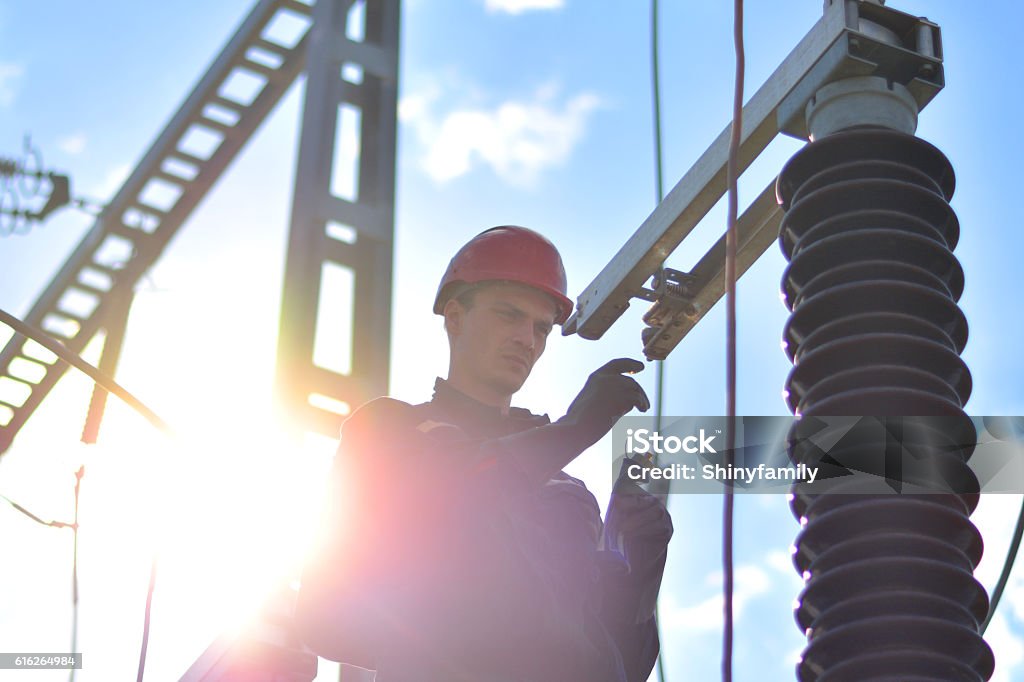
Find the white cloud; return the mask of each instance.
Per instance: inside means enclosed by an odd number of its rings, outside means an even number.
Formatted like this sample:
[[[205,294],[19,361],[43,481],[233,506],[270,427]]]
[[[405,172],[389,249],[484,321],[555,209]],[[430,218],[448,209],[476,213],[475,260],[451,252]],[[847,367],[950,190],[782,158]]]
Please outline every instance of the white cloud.
[[[565,163],[584,134],[590,115],[601,103],[593,93],[579,93],[558,104],[557,87],[546,84],[525,101],[508,100],[492,108],[478,106],[456,107],[442,114],[435,114],[434,107],[443,95],[437,88],[403,97],[399,107],[400,120],[412,128],[425,151],[420,161],[422,167],[433,180],[443,183],[464,175],[481,164],[491,167],[498,176],[511,184],[525,186],[533,184],[544,170]]]
[[[401,122],[415,125],[424,123],[429,115],[429,109],[440,96],[439,88],[432,86],[420,92],[403,95],[398,104],[398,117]]]
[[[766,563],[784,575],[791,575],[798,578],[792,559],[792,554],[784,550],[773,550],[766,555]]]
[[[24,66],[20,64],[11,62],[0,62],[0,106],[7,107],[13,104],[17,91],[17,87],[21,78],[24,74]]]
[[[485,0],[485,6],[488,12],[504,12],[515,15],[532,10],[548,10],[561,9],[565,4],[564,0]]]
[[[722,594],[716,594],[696,604],[685,606],[677,605],[670,595],[665,595],[660,610],[661,621],[667,630],[675,629],[694,632],[711,632],[721,628],[723,621],[723,608],[724,600]],[[771,577],[761,568],[753,563],[737,567],[734,574],[733,611],[734,622],[738,622],[749,602],[756,597],[768,593],[772,587]],[[722,572],[715,572],[707,576],[706,584],[717,587],[723,583]]]
[[[85,150],[87,143],[87,136],[82,132],[77,132],[63,137],[57,140],[57,148],[69,155],[76,155],[80,154]]]
[[[1005,588],[1000,604],[1005,608],[1011,608],[1015,619],[1021,623],[1024,623],[1024,577],[1020,573],[1015,571],[1011,576]]]
[[[1021,506],[1021,497],[1017,495],[983,495],[976,511],[972,516],[972,521],[981,531],[985,541],[985,552],[976,572],[976,578],[991,590],[995,585],[1002,570],[1017,516]],[[1010,582],[1005,596],[1009,597],[1016,584],[1024,593],[1024,576],[1019,571]],[[1019,616],[1024,621],[1024,609]]]
[[[995,673],[989,682],[1010,682],[1021,679],[1017,674],[1019,666],[1024,660],[1024,645],[1019,634],[1012,631],[1004,614],[997,613],[993,618],[985,634],[985,639],[992,649],[995,656],[996,664]]]

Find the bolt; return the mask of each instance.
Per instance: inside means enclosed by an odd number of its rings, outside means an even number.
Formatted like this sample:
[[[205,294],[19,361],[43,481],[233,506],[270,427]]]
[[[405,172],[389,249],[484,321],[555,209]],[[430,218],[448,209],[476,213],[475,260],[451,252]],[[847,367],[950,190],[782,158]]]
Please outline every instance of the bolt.
[[[918,73],[919,75],[926,78],[930,78],[934,76],[936,72],[935,65],[930,63],[925,63],[919,66]]]

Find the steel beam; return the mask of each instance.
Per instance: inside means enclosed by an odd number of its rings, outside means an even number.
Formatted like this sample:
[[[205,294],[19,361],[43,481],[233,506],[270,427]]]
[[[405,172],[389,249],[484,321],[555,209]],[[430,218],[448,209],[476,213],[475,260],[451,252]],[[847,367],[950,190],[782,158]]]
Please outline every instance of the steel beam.
[[[115,377],[127,328],[127,324],[135,292],[127,291],[118,293],[118,300],[112,305],[106,321],[103,326],[105,333],[98,369],[107,376]],[[80,441],[88,445],[97,443],[107,401],[108,391],[97,383],[94,387]]]
[[[805,108],[816,92],[829,82],[853,76],[879,75],[905,84],[922,109],[943,86],[939,28],[926,20],[869,2],[833,2],[814,26],[744,107],[738,168],[743,172],[780,132],[806,140]],[[726,173],[731,125],[723,131],[577,299],[577,310],[563,328],[563,334],[578,333],[585,338],[598,339],[621,316],[634,296],[651,300],[652,294],[644,285],[726,192]],[[665,356],[694,325],[684,322],[657,329],[658,348],[649,348],[651,359]],[[779,217],[767,214],[762,200],[754,205],[755,213],[741,217],[740,224],[766,228]],[[901,45],[889,44],[870,31],[867,23],[889,27],[906,38]],[[709,282],[697,282],[697,289],[704,289],[703,311],[718,300]],[[762,252],[743,254],[751,262],[768,248],[769,240],[754,241]],[[715,273],[725,268],[702,260],[704,273]],[[714,249],[706,256],[724,260],[724,248]]]
[[[399,17],[399,0],[319,0],[314,9],[305,100],[285,272],[277,358],[276,397],[291,415],[293,425],[336,437],[344,417],[357,405],[387,392],[390,343],[395,174]],[[351,283],[344,301],[334,301],[325,287],[338,272]],[[354,168],[340,168],[336,162],[346,141],[355,140],[358,162]],[[348,351],[347,361],[324,362],[317,343],[341,345],[330,354]],[[328,339],[325,328],[348,329],[348,339]],[[331,188],[344,179],[355,191],[340,197]],[[333,173],[352,173],[354,178],[333,178]]]

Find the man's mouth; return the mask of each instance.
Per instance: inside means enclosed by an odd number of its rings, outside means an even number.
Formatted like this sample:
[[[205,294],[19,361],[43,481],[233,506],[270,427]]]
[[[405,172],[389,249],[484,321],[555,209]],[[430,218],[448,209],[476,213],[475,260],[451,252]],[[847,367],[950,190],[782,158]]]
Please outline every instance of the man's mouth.
[[[516,355],[504,355],[503,357],[514,364],[520,365],[524,369],[529,370],[530,366],[529,362],[524,358],[520,356]]]

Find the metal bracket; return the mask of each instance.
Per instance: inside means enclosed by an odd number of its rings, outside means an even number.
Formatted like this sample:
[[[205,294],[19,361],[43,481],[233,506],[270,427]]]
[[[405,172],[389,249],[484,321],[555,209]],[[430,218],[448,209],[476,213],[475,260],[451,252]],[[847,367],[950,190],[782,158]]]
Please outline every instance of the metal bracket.
[[[643,352],[648,360],[664,360],[674,348],[697,324],[724,294],[725,238],[723,234],[688,274],[684,272],[683,288],[675,294],[685,298],[685,304],[671,308],[669,316],[655,310],[660,306],[657,301],[642,319],[649,326],[642,331]],[[783,211],[776,201],[774,183],[766,187],[738,220],[737,225],[738,244],[737,253],[737,278],[745,273],[778,237]]]
[[[669,268],[665,268],[656,272],[652,279],[653,291],[645,291],[642,297],[646,299],[649,294],[655,301],[643,318],[643,322],[648,326],[642,332],[645,356],[649,359],[664,359],[659,343],[662,339],[663,330],[682,324],[680,318],[691,318],[696,316],[696,309],[693,303],[693,292],[691,287],[696,281],[694,275]]]
[[[824,14],[744,107],[738,164],[741,174],[779,133],[807,140],[806,108],[822,86],[847,78],[859,76],[877,76],[906,87],[921,110],[944,86],[940,28],[932,22],[872,2],[856,0],[836,0],[826,7]],[[731,126],[727,126],[578,298],[576,311],[563,326],[563,335],[577,333],[586,339],[598,339],[623,314],[633,297],[643,297],[644,285],[726,192],[726,171]],[[692,272],[695,316],[674,315],[658,328],[657,339],[647,332],[644,351],[652,357],[665,357],[723,294],[724,237],[704,255]],[[768,186],[738,219],[739,241],[737,273],[742,274],[775,240],[782,213],[775,201],[773,186]]]

